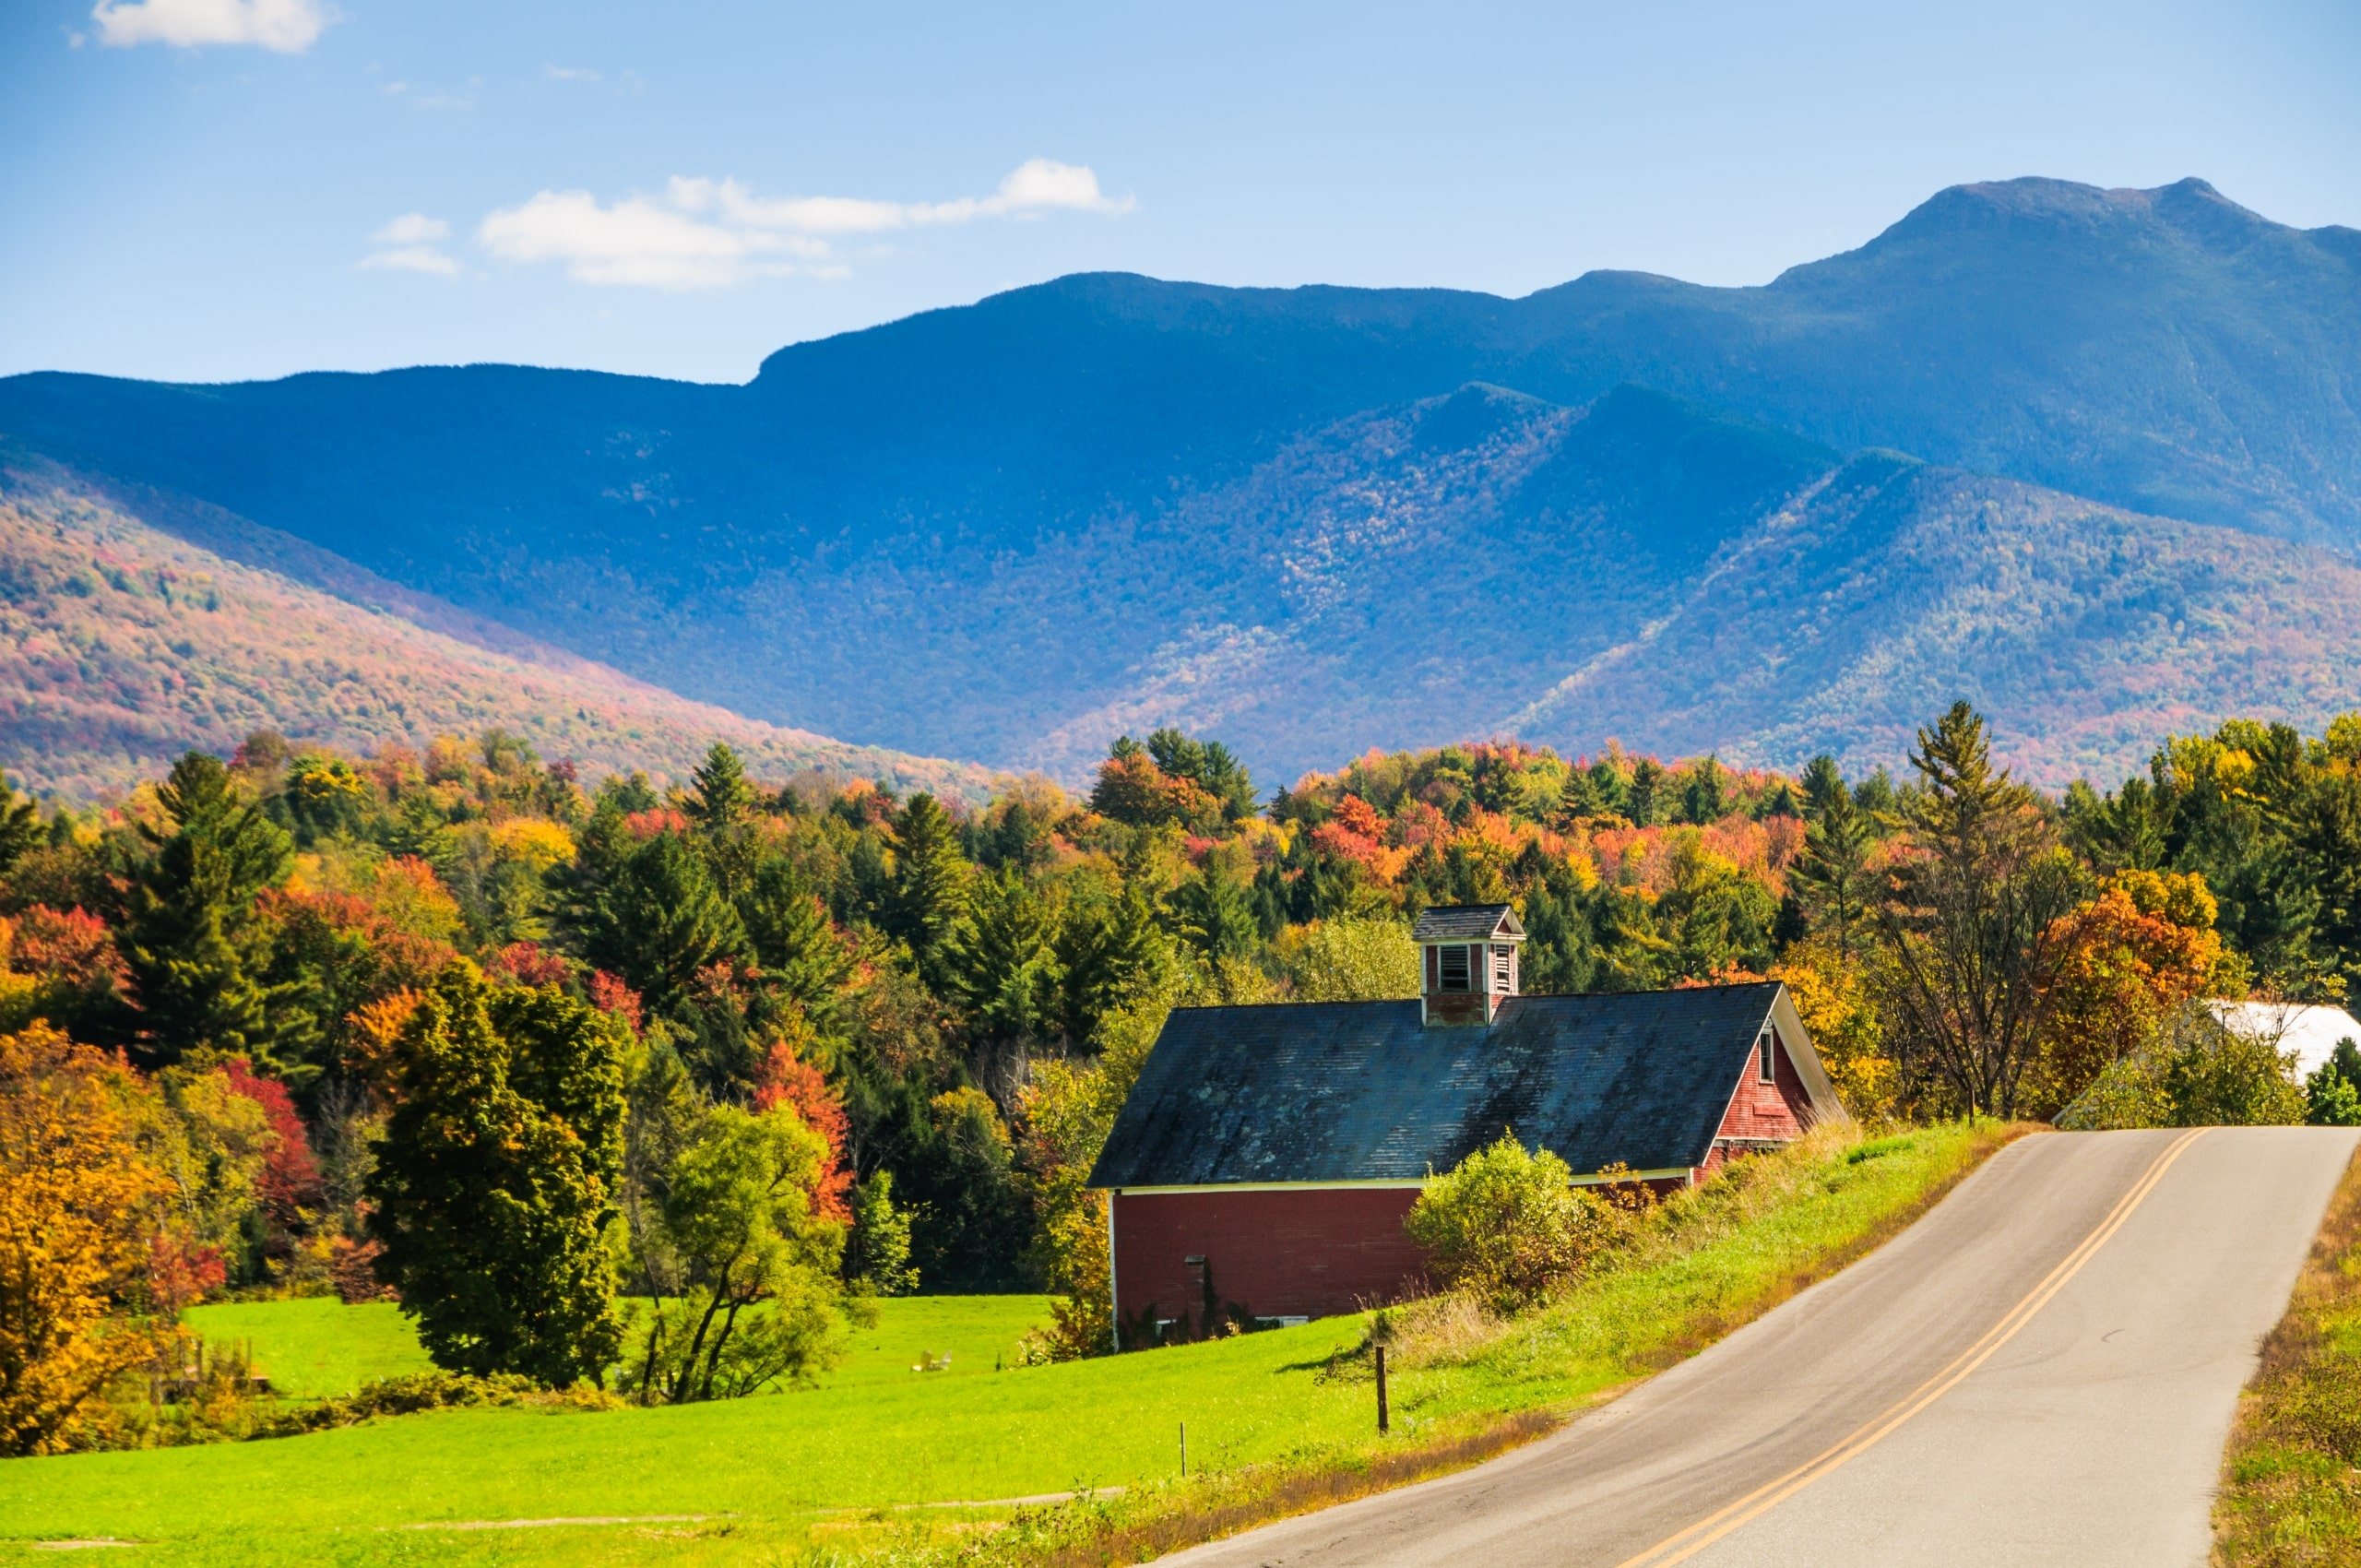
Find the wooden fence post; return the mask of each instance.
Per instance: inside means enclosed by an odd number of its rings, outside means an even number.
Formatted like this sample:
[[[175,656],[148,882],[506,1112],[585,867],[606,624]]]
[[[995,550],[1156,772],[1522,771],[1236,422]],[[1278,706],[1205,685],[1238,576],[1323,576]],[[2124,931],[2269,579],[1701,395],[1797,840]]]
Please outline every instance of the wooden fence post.
[[[1374,1347],[1374,1357],[1377,1407],[1377,1430],[1382,1434],[1388,1433],[1390,1427],[1386,1357],[1385,1346],[1381,1343]]]

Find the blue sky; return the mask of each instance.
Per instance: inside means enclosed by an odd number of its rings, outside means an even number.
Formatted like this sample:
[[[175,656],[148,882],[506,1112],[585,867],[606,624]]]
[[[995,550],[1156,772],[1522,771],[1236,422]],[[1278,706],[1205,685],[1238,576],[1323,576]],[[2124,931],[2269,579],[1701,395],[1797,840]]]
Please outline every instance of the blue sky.
[[[489,359],[736,381],[773,348],[1079,269],[1119,268],[1228,283],[1444,285],[1519,294],[1605,266],[1739,284],[1861,242],[1945,184],[2028,173],[2145,186],[2196,173],[2276,220],[2361,224],[2361,6],[2345,0],[2251,0],[2240,6],[2152,4],[1433,6],[624,5],[571,0],[8,0],[0,18],[0,373],[53,367],[196,380]]]

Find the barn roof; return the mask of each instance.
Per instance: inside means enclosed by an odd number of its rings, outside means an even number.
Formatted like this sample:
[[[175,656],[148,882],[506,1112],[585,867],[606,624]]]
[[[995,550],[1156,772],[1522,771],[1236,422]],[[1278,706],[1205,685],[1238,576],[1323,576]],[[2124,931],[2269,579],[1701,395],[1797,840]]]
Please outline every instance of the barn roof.
[[[1510,1127],[1530,1146],[1549,1147],[1583,1174],[1619,1161],[1637,1170],[1668,1170],[1703,1164],[1759,1033],[1777,1010],[1780,1034],[1816,1106],[1833,1106],[1825,1077],[1780,986],[1769,982],[1655,992],[1507,998],[1489,1028],[1424,1028],[1417,1000],[1179,1009],[1172,1013],[1116,1122],[1089,1180],[1097,1188],[1419,1179],[1447,1170]]]
[[[1418,943],[1485,940],[1501,932],[1521,938],[1525,934],[1508,904],[1430,908],[1419,914],[1413,928],[1412,940]]]

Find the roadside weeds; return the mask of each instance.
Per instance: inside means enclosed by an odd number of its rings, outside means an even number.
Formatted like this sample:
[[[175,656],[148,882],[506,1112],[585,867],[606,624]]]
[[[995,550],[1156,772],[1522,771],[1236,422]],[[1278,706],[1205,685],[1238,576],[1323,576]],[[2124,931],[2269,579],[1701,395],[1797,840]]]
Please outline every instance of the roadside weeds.
[[[2257,1374],[2242,1396],[2225,1457],[2222,1485],[2215,1503],[2213,1562],[2220,1568],[2301,1568],[2361,1562],[2361,1154],[2339,1184],[2284,1316],[2263,1342]]]

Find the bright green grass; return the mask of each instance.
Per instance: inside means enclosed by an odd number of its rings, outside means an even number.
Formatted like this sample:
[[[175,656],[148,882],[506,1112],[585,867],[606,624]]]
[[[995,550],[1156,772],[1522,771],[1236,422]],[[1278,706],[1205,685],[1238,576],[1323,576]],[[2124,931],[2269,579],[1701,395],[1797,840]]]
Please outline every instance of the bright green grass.
[[[275,1393],[302,1400],[350,1395],[365,1382],[428,1371],[433,1366],[397,1307],[385,1301],[349,1306],[331,1297],[279,1301],[238,1302],[192,1308],[184,1313],[183,1324],[216,1348],[245,1347],[253,1370],[267,1377]]]
[[[865,1354],[875,1375],[847,1373],[817,1391],[689,1408],[587,1414],[502,1409],[437,1412],[299,1438],[241,1444],[0,1462],[0,1541],[94,1537],[141,1539],[140,1562],[769,1561],[875,1508],[919,1501],[988,1500],[1170,1477],[1182,1421],[1196,1465],[1335,1461],[1376,1448],[1367,1380],[1320,1376],[1319,1363],[1362,1336],[1363,1320],[1346,1318],[1208,1344],[1044,1368],[941,1377],[889,1372],[907,1348],[884,1330]],[[1631,1265],[1587,1283],[1562,1303],[1395,1378],[1395,1443],[1415,1443],[1511,1409],[1575,1404],[1645,1372],[1697,1335],[1782,1298],[1798,1273],[1846,1256],[1983,1157],[1999,1140],[1988,1128],[1921,1130],[1876,1158],[1850,1163],[1826,1151],[1747,1162],[1760,1172],[1671,1205]],[[499,1531],[404,1531],[410,1523],[668,1514],[725,1515],[702,1524]]]
[[[255,1369],[268,1377],[275,1393],[303,1400],[350,1395],[364,1382],[431,1370],[407,1319],[389,1302],[348,1306],[331,1298],[230,1303],[190,1309],[183,1323],[213,1345],[247,1347]],[[950,1366],[931,1378],[990,1373],[997,1362],[1011,1360],[1025,1332],[1046,1321],[1051,1299],[1042,1296],[900,1297],[880,1301],[877,1325],[854,1331],[845,1361],[823,1377],[828,1386],[909,1380],[921,1355],[950,1353]]]

